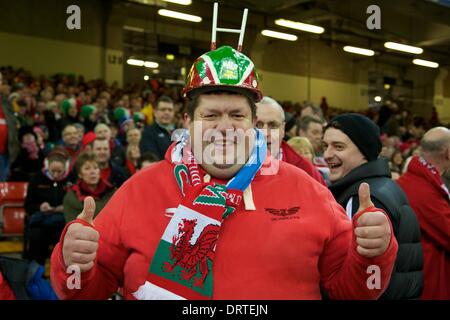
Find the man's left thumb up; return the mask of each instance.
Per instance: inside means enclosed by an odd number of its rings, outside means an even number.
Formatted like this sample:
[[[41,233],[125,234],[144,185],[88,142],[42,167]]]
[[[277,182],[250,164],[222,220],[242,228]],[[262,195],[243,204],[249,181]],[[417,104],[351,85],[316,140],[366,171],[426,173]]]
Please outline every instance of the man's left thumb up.
[[[374,206],[373,202],[371,201],[370,192],[370,188],[368,184],[366,183],[361,183],[358,193],[359,199],[359,205],[358,212],[360,212],[370,207]]]

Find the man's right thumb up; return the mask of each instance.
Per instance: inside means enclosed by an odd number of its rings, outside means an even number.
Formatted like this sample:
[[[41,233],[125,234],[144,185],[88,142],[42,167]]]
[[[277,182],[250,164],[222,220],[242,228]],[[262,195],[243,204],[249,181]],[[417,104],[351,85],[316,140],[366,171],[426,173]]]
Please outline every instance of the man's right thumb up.
[[[94,199],[89,196],[84,199],[84,204],[83,211],[79,214],[77,218],[83,220],[88,223],[92,225],[93,225],[93,220],[95,211],[95,207],[96,207]]]

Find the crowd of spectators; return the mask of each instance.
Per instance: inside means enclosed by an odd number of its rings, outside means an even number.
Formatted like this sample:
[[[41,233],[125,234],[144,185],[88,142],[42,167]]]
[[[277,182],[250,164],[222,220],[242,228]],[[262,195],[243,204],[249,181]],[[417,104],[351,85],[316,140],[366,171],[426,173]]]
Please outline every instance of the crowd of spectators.
[[[108,85],[102,80],[87,81],[81,76],[59,74],[52,77],[36,77],[26,70],[9,67],[0,67],[0,181],[20,181],[29,183],[25,207],[27,214],[25,235],[29,240],[29,247],[24,249],[26,257],[43,265],[49,256],[51,247],[59,240],[59,236],[66,223],[76,218],[83,209],[83,201],[88,196],[92,196],[96,203],[96,214],[103,208],[114,193],[128,178],[143,168],[163,159],[170,144],[173,131],[186,126],[184,115],[187,106],[182,94],[182,87],[165,85],[161,80],[154,79],[120,88],[117,84]],[[397,101],[385,101],[383,105],[368,108],[360,112],[377,124],[381,131],[382,150],[379,156],[388,159],[392,180],[396,180],[405,172],[411,157],[422,154],[420,143],[425,131],[440,124],[435,108],[429,120],[415,116]],[[329,165],[324,157],[323,142],[324,129],[331,119],[338,115],[353,111],[330,107],[324,96],[318,106],[308,101],[297,103],[279,101],[284,113],[280,118],[284,123],[284,139],[290,147],[314,166],[323,177],[316,179],[330,186]],[[443,177],[448,186],[450,175],[444,173]]]

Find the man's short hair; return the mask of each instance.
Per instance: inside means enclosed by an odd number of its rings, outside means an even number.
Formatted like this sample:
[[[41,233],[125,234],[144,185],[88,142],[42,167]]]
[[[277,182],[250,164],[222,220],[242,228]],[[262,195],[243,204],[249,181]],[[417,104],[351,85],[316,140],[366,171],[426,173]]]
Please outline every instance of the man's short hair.
[[[97,136],[90,144],[92,148],[93,148],[96,141],[104,142],[104,141],[108,142],[108,147],[109,145],[109,141],[104,137],[99,137]]]
[[[298,127],[299,127],[299,130],[306,131],[308,130],[310,124],[313,123],[317,123],[321,125],[323,125],[322,121],[314,117],[310,116],[306,116],[300,119]]]
[[[68,124],[74,126],[77,130],[81,130],[85,131],[85,126],[83,124],[76,122],[78,123]]]
[[[109,126],[103,123],[100,123],[96,125],[94,129],[94,132],[97,133],[101,128],[105,128],[111,132],[111,130]]]
[[[159,104],[162,102],[164,102],[172,104],[174,103],[172,99],[169,96],[163,95],[160,97],[159,97],[156,103],[156,108],[154,109],[158,109],[159,108]]]
[[[251,109],[252,119],[256,119],[256,105],[254,101],[248,96],[244,94],[239,93],[235,91],[231,91],[220,89],[221,90],[214,91],[210,91],[203,93],[195,95],[190,99],[187,108],[187,112],[190,118],[193,119],[195,111],[199,104],[200,96],[203,95],[219,95],[223,94],[232,95],[237,95],[244,96],[247,100]]]
[[[284,110],[280,104],[274,99],[268,96],[264,96],[258,103],[259,105],[263,104],[270,105],[276,108],[277,108],[281,115],[282,121],[285,122],[285,114]]]

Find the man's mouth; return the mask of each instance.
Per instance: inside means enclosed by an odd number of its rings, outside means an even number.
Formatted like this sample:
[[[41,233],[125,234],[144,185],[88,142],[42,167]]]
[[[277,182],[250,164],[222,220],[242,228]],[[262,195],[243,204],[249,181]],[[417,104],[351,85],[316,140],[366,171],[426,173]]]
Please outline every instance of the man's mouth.
[[[214,166],[215,167],[219,169],[226,169],[230,168],[235,164],[215,164],[217,163],[213,164]]]
[[[334,169],[338,168],[342,166],[342,163],[328,163],[328,165],[330,169]]]

